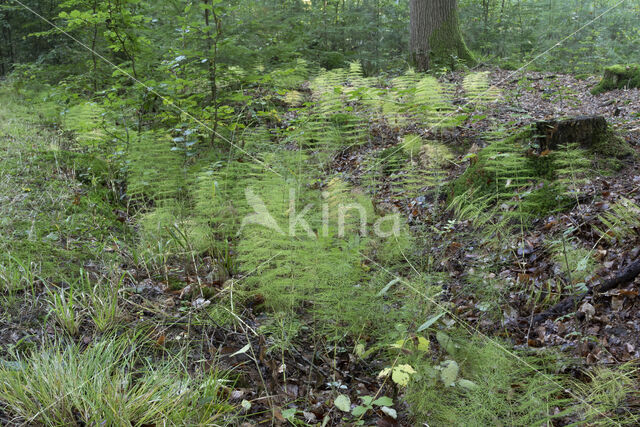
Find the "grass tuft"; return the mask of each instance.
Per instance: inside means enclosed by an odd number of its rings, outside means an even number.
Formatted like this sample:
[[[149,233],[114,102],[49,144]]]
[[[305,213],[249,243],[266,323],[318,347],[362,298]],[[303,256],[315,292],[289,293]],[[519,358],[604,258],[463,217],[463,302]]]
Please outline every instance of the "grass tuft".
[[[0,400],[13,417],[12,422],[19,424],[65,425],[100,425],[123,426],[156,424],[205,425],[223,424],[224,416],[233,408],[223,400],[227,382],[219,372],[190,376],[178,361],[171,363],[153,363],[144,358],[142,346],[134,340],[124,337],[112,337],[106,336],[83,351],[78,345],[60,343],[26,356],[17,356],[13,364],[0,366]]]

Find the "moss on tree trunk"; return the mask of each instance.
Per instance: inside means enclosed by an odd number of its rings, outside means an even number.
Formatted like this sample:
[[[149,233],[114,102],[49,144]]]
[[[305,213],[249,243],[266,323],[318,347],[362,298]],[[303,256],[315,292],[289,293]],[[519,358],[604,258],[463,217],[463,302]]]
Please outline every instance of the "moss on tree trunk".
[[[629,65],[615,65],[605,68],[603,79],[591,91],[594,95],[602,93],[610,90],[622,88],[635,88],[640,87],[640,64],[631,64]]]
[[[452,69],[456,66],[458,62],[463,62],[468,65],[473,65],[475,60],[466,45],[459,29],[457,13],[455,17],[449,18],[440,28],[435,29],[429,40],[430,48],[430,60],[433,65],[445,65]]]
[[[437,66],[445,66],[453,69],[460,61],[472,66],[475,62],[473,56],[467,47],[462,36],[459,26],[459,19],[456,0],[411,0],[410,6],[411,20],[411,62],[421,72]]]

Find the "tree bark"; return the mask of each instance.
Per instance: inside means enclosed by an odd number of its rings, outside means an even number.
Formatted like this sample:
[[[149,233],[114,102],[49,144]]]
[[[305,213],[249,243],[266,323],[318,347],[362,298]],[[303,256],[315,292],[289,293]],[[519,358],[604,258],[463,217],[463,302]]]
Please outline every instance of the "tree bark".
[[[16,62],[15,55],[15,51],[16,51],[13,40],[10,16],[5,8],[4,15],[4,24],[2,27],[2,31],[3,37],[6,42],[7,50],[7,58],[9,62],[7,66],[4,71],[7,73],[12,69]],[[5,5],[9,2],[3,0],[2,4]]]
[[[210,140],[212,147],[215,143],[215,139],[218,132],[218,114],[219,108],[217,96],[217,61],[218,45],[222,30],[220,19],[213,8],[205,7],[204,16],[206,29],[207,53],[209,77],[209,81],[211,96],[211,101],[214,107],[213,128],[211,134]],[[216,32],[213,38],[211,28],[211,16],[213,19]],[[209,0],[204,0],[205,6],[209,6]]]
[[[571,143],[578,143],[584,148],[591,148],[602,141],[607,137],[608,129],[608,124],[606,120],[603,116],[580,116],[571,118],[559,120],[555,119],[540,121],[534,123],[535,135],[534,139],[538,143],[540,152],[547,150],[557,150],[560,145]]]
[[[94,95],[97,91],[98,87],[98,79],[97,70],[98,66],[97,64],[96,47],[98,36],[97,10],[97,0],[94,0],[93,5],[93,17],[96,21],[94,24],[91,49],[91,54],[93,66],[93,89]]]
[[[459,19],[457,7],[457,0],[410,0],[410,49],[411,61],[418,71],[425,71],[436,65],[445,65],[453,69],[459,60],[473,65],[474,60],[463,39],[459,26]]]

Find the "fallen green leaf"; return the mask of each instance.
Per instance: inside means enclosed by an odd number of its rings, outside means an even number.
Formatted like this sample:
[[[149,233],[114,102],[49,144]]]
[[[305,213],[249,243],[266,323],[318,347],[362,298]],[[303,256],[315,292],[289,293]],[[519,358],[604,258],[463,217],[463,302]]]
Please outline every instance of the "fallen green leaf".
[[[351,410],[351,402],[349,397],[345,395],[340,394],[339,396],[334,399],[334,403],[335,407],[344,412],[350,412]]]
[[[479,386],[473,382],[469,380],[464,379],[460,379],[459,381],[458,379],[457,385],[465,389],[470,390],[476,389]]]
[[[368,408],[364,406],[357,406],[353,409],[352,414],[352,415],[358,417],[365,414],[369,408]]]
[[[404,365],[399,365],[393,368],[392,375],[392,380],[397,384],[401,386],[407,386],[410,380],[411,376],[417,372],[408,364],[402,364]]]
[[[447,360],[442,363],[441,378],[445,386],[453,386],[457,378],[459,371],[459,365],[453,360]]]
[[[441,317],[445,315],[445,313],[443,312],[439,314],[430,318],[417,329],[417,332],[421,332],[427,329],[437,322]]]
[[[372,404],[379,406],[391,406],[393,405],[393,401],[391,398],[384,396],[382,397],[381,397],[372,402]]]
[[[397,419],[397,413],[395,409],[385,406],[381,408],[382,412],[394,419]]]

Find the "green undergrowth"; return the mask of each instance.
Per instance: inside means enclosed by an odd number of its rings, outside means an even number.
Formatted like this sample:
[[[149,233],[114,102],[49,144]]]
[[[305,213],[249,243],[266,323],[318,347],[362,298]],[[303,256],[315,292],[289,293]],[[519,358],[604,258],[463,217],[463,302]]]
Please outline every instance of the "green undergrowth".
[[[592,425],[633,425],[638,419],[629,411],[619,411],[626,399],[633,398],[635,392],[631,385],[634,381],[635,370],[630,364],[612,368],[601,367],[591,374],[586,382],[577,381],[567,374],[559,373],[567,361],[550,351],[535,353],[509,350],[506,344],[477,336],[473,339],[450,337],[438,331],[438,341],[445,351],[440,362],[427,361],[424,356],[414,355],[406,359],[416,370],[407,391],[407,400],[411,405],[417,420],[434,425],[455,425],[464,420],[465,425],[503,425],[520,426],[577,423],[586,423]]]
[[[4,201],[1,205],[0,233],[1,263],[6,266],[14,262],[33,264],[39,278],[54,282],[65,282],[76,274],[79,268],[92,260],[108,259],[109,255],[104,249],[126,234],[125,226],[116,219],[114,194],[107,186],[111,176],[109,165],[98,156],[81,152],[72,152],[60,148],[67,142],[53,132],[32,121],[24,106],[18,100],[14,101],[4,95],[1,131],[5,136],[2,143],[3,155],[0,172],[0,198]]]
[[[596,262],[592,255],[592,250],[580,247],[579,242],[574,238],[567,238],[563,235],[555,237],[550,237],[546,243],[549,251],[553,260],[560,270],[566,274],[566,280],[571,286],[575,287],[574,291],[586,289],[585,281],[595,272],[596,266]]]
[[[319,73],[311,82],[311,102],[301,108],[294,124],[284,132],[274,133],[264,126],[244,129],[241,135],[242,151],[212,152],[192,159],[162,147],[156,135],[153,145],[132,146],[127,157],[129,195],[143,201],[152,201],[151,208],[140,213],[140,254],[150,269],[163,276],[162,267],[168,260],[182,258],[187,264],[190,255],[229,253],[231,247],[239,277],[228,284],[235,304],[260,300],[260,308],[273,312],[294,312],[311,315],[318,333],[331,329],[337,334],[386,334],[385,318],[395,318],[410,325],[415,317],[429,316],[429,303],[411,308],[402,300],[416,291],[398,283],[379,294],[394,278],[383,273],[377,263],[393,270],[416,257],[411,234],[398,218],[397,232],[391,233],[396,221],[391,216],[383,220],[373,207],[370,197],[328,172],[327,167],[336,154],[368,142],[368,131],[363,118],[370,117],[385,121],[425,120],[440,128],[450,127],[464,118],[465,114],[454,114],[453,88],[442,84],[432,77],[411,72],[392,81],[392,86],[382,87],[376,78],[363,78],[360,64],[353,64],[348,68]],[[444,167],[454,158],[446,147],[433,141],[423,141],[418,135],[407,135],[398,150],[398,162],[388,161],[384,152],[377,156],[385,174],[396,176],[397,189],[408,198],[426,188],[441,189]],[[498,93],[485,94],[487,75],[481,73],[465,81],[464,89],[481,104],[494,100]],[[440,288],[427,277],[411,272],[410,285],[429,296],[437,294]],[[214,317],[230,320],[225,310],[211,306]],[[172,190],[158,193],[158,182],[171,185]],[[137,151],[154,155],[137,156]],[[378,180],[373,166],[372,180]],[[302,221],[294,220],[302,212]]]
[[[361,182],[362,186],[375,194],[377,186],[388,180],[394,195],[402,199],[418,197],[427,194],[436,196],[445,190],[447,171],[455,157],[451,149],[445,145],[435,141],[425,140],[418,135],[406,134],[399,145],[377,151],[373,151],[365,157],[365,170]]]
[[[487,148],[467,158],[471,164],[464,174],[447,187],[450,169],[456,165],[456,149],[402,128],[418,121],[441,133],[473,117],[479,118],[501,94],[490,86],[487,73],[469,73],[460,85],[444,83],[429,75],[408,72],[392,79],[364,77],[359,63],[348,68],[319,72],[310,81],[311,92],[298,88],[302,75],[273,76],[285,81],[280,97],[294,111],[286,128],[280,124],[281,111],[259,111],[254,122],[239,120],[228,134],[234,145],[209,146],[208,134],[185,118],[169,128],[142,124],[134,130],[122,124],[134,120],[97,99],[64,106],[58,119],[66,135],[76,139],[72,151],[61,149],[60,140],[34,148],[35,155],[26,157],[10,143],[2,178],[7,179],[6,196],[16,193],[8,189],[24,186],[20,202],[6,205],[1,225],[11,236],[1,242],[12,257],[5,265],[20,273],[16,289],[28,289],[32,272],[56,284],[45,288],[46,322],[65,336],[79,338],[86,323],[101,334],[122,330],[125,314],[119,300],[123,281],[77,278],[78,267],[98,261],[102,267],[119,261],[112,248],[124,249],[136,274],[181,292],[179,311],[191,310],[201,298],[208,301],[191,312],[198,323],[228,327],[246,327],[240,313],[263,314],[259,331],[267,337],[267,352],[282,355],[300,342],[319,341],[341,348],[353,345],[391,365],[390,345],[441,327],[436,321],[448,311],[440,302],[451,277],[433,259],[425,260],[425,247],[453,230],[429,230],[410,229],[393,207],[374,207],[376,191],[386,184],[397,200],[429,197],[436,201],[448,190],[458,215],[503,234],[526,227],[534,219],[580,203],[579,187],[588,179],[593,153],[571,144],[549,153],[537,154],[529,130],[510,137],[504,132],[494,135]],[[64,424],[71,413],[86,423],[153,423],[164,410],[194,424],[212,422],[229,409],[213,393],[220,384],[207,376],[187,375],[176,359],[155,366],[128,351],[137,345],[107,336],[82,351],[72,345],[57,344],[19,359],[24,368],[14,373],[0,371],[12,384],[8,401],[20,419]],[[531,367],[488,340],[473,339],[436,364],[437,354],[405,357],[417,372],[406,393],[416,418],[443,426],[466,420],[478,425],[495,424],[521,425],[554,420],[567,414],[554,411],[575,401],[547,378],[566,385],[567,378],[554,372],[547,358],[520,355]],[[59,364],[104,365],[108,373],[96,373],[93,367],[78,373],[78,378],[95,378],[104,384],[119,383],[135,400],[115,403],[116,394],[71,393],[72,402],[43,411],[46,393],[29,395],[42,388],[72,386],[60,377]],[[374,148],[361,158],[365,170],[358,183],[330,167],[339,156],[366,145],[379,136],[369,131],[371,120],[396,129],[401,137],[382,150]],[[591,272],[590,257],[577,245],[561,252],[556,241],[548,244],[557,264],[588,262],[583,268],[566,269],[578,281]],[[438,383],[438,373],[454,364],[460,366],[456,386]],[[123,209],[135,222],[135,236],[118,219],[117,209]],[[151,394],[161,397],[146,406],[137,405]],[[3,132],[17,136],[23,145],[22,130],[9,129]],[[122,363],[99,353],[105,349],[115,353]],[[46,385],[34,372],[56,379]],[[460,107],[457,100],[461,93],[469,101]],[[18,381],[32,386],[18,390]],[[185,385],[176,391],[176,381]]]
[[[563,378],[553,373],[553,362],[549,361],[544,365],[542,358],[507,353],[500,344],[477,338],[469,342],[456,340],[456,344],[451,343],[449,351],[454,354],[446,354],[445,359],[450,362],[436,364],[414,361],[418,377],[410,384],[407,394],[407,399],[410,403],[418,420],[423,420],[436,425],[451,425],[463,420],[469,425],[493,425],[500,424],[516,426],[535,425],[543,425],[563,415],[553,413],[557,407],[566,407],[571,400],[563,393]],[[442,367],[454,365],[452,378],[457,382],[447,384],[450,380],[441,375]]]
[[[406,228],[395,215],[383,221],[375,213],[370,198],[336,177],[316,190],[305,185],[309,178],[305,172],[322,163],[313,156],[298,152],[282,152],[277,157],[263,156],[273,172],[260,171],[245,164],[230,163],[215,171],[206,171],[199,177],[194,220],[201,228],[211,227],[211,235],[236,237],[237,262],[246,276],[233,285],[236,302],[259,295],[264,301],[264,307],[270,311],[303,313],[302,308],[314,317],[316,333],[350,334],[371,333],[385,335],[389,319],[397,317],[408,323],[416,315],[425,316],[429,315],[429,303],[408,311],[400,302],[409,290],[400,285],[379,294],[392,277],[382,280],[374,272],[379,269],[368,261],[375,258],[389,266],[403,261],[403,251],[412,256],[411,239]],[[432,285],[426,280],[416,286],[433,295]],[[377,222],[379,231],[390,237],[380,239],[374,232]],[[290,222],[302,212],[304,220]],[[397,233],[392,235],[397,221]]]
[[[104,134],[94,131],[99,121],[60,132],[42,125],[39,117],[30,114],[25,100],[3,92],[3,104],[0,108],[1,158],[0,163],[0,321],[3,326],[3,341],[0,345],[0,404],[3,420],[26,425],[142,425],[159,423],[203,425],[228,424],[234,407],[228,403],[226,391],[233,383],[215,369],[192,365],[192,344],[182,341],[160,353],[157,342],[143,324],[132,326],[124,288],[132,277],[122,270],[123,264],[138,260],[133,234],[123,217],[127,208],[121,193],[122,175],[130,173],[126,163],[120,163],[122,155],[105,150]],[[144,200],[160,204],[169,199],[166,192],[148,192],[148,188],[140,184],[138,194],[150,194]],[[84,132],[100,136],[93,140],[72,138]],[[159,179],[158,175],[145,176],[131,172],[139,181]],[[129,158],[140,163],[142,159],[132,154]],[[139,198],[129,203],[141,203]]]
[[[571,208],[580,201],[580,189],[594,174],[594,170],[606,174],[619,168],[620,160],[633,150],[611,130],[588,150],[572,143],[563,145],[554,150],[539,152],[533,131],[523,130],[509,136],[501,131],[490,136],[489,145],[476,154],[467,157],[470,163],[465,172],[450,185],[449,194],[450,205],[459,217],[473,220],[476,224],[507,230],[511,227],[528,228],[534,219]]]
[[[608,129],[599,141],[596,141],[589,151],[592,156],[593,164],[594,168],[604,175],[609,175],[621,170],[624,166],[625,162],[632,158],[638,157],[635,151],[625,140],[612,129]]]
[[[259,129],[245,134],[244,149],[261,163],[232,160],[237,154],[211,162],[199,170],[192,193],[193,207],[187,223],[193,235],[204,233],[214,237],[214,241],[233,241],[238,264],[245,277],[233,284],[235,302],[260,298],[268,311],[312,315],[316,333],[343,336],[364,334],[398,339],[390,323],[402,323],[408,329],[417,327],[416,321],[430,317],[434,309],[428,301],[440,292],[440,285],[428,275],[411,270],[406,284],[396,283],[390,271],[404,270],[416,257],[416,248],[407,227],[395,216],[384,217],[374,210],[371,198],[337,177],[327,176],[326,165],[337,153],[366,142],[367,136],[361,117],[370,115],[379,119],[400,122],[408,118],[425,120],[443,129],[456,123],[462,118],[454,113],[451,91],[432,77],[410,73],[396,79],[390,88],[380,88],[376,79],[363,77],[357,63],[348,69],[322,73],[311,82],[313,104],[304,109],[293,127],[278,139]],[[418,135],[407,135],[396,151],[376,155],[384,174],[395,176],[398,190],[408,198],[426,188],[441,188],[445,165],[454,158],[446,147],[432,141],[423,141]],[[486,79],[484,75],[467,81],[464,88],[478,96]],[[299,212],[304,212],[304,223],[290,220]],[[397,230],[391,233],[395,218],[399,220]],[[377,181],[375,165],[370,176]],[[494,93],[485,102],[496,98]]]
[[[637,234],[640,229],[640,206],[635,203],[631,200],[626,198],[621,198],[619,201],[612,205],[610,209],[599,216],[600,225],[593,226],[599,237],[609,243],[616,243]]]

